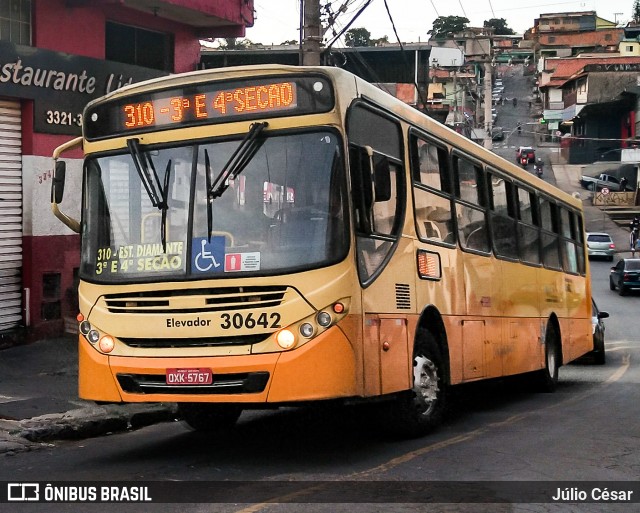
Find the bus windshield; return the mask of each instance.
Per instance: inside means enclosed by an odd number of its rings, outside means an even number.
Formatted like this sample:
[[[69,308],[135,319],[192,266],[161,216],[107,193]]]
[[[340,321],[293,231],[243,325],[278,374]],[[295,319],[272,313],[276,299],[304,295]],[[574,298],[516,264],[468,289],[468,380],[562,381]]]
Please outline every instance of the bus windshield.
[[[90,159],[85,163],[86,171],[81,266],[82,278],[96,282],[120,282],[157,280],[159,275],[172,279],[231,277],[240,274],[271,274],[319,267],[343,260],[348,250],[348,229],[345,194],[346,183],[340,138],[333,131],[324,130],[282,135],[261,134],[260,144],[243,156],[248,162],[212,193],[211,185],[237,153],[242,138],[208,141],[168,147],[147,147],[137,142],[129,145],[130,151]]]

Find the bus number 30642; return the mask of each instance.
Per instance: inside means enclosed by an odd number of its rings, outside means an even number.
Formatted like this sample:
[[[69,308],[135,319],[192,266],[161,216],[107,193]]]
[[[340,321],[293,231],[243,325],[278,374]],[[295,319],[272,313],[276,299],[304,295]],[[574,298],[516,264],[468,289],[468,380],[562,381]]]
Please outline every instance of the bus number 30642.
[[[269,328],[279,328],[281,327],[280,323],[281,317],[279,313],[274,313],[268,314],[264,312],[260,314],[257,318],[251,312],[245,315],[238,313],[232,315],[225,313],[221,315],[223,321],[220,326],[224,329],[237,329],[246,328],[251,329],[256,327]]]

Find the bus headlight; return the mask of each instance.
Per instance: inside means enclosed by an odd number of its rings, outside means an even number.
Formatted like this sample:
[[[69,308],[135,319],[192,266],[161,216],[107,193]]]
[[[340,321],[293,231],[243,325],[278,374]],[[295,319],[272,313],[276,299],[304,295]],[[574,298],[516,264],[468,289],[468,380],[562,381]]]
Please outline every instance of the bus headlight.
[[[300,327],[300,332],[303,337],[308,338],[312,337],[314,332],[314,329],[311,323],[303,323]]]
[[[99,333],[97,330],[91,329],[88,333],[86,337],[89,341],[93,344],[97,343],[100,337]]]
[[[316,321],[321,327],[325,328],[331,325],[332,321],[332,317],[331,316],[328,312],[322,311],[318,313],[316,317]]]
[[[91,324],[87,321],[85,320],[80,323],[79,329],[82,334],[86,337],[89,333],[91,330]]]
[[[105,353],[109,353],[114,349],[115,345],[114,339],[110,336],[106,335],[101,338],[99,342],[98,346],[101,351]]]
[[[288,349],[292,348],[295,344],[296,340],[294,333],[287,329],[282,329],[284,330],[279,331],[276,336],[276,340],[279,346],[283,349]]]

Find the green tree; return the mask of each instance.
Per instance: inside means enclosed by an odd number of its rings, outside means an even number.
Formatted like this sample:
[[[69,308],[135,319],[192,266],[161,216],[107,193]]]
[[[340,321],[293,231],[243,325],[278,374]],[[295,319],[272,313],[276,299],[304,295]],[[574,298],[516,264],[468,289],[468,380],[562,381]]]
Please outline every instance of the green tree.
[[[287,40],[283,42],[282,41],[281,45],[298,45],[299,43],[299,41],[295,40]]]
[[[640,23],[640,0],[635,0],[633,6],[633,8],[632,19],[634,23]]]
[[[225,38],[220,41],[220,48],[230,50],[240,50],[248,48],[254,45],[250,40],[246,39],[229,38]]]
[[[384,35],[386,36],[384,36],[380,38],[371,40],[371,46],[381,46],[384,44],[388,44],[389,42],[388,36]]]
[[[429,34],[434,38],[442,38],[450,36],[452,34],[459,33],[466,29],[469,22],[469,19],[465,17],[455,16],[439,16],[433,23],[432,29],[427,32]]]
[[[354,28],[348,30],[345,34],[345,43],[347,47],[365,47],[371,45],[371,33],[365,28]]]
[[[503,18],[492,18],[484,21],[484,27],[490,27],[494,28],[494,35],[513,35],[516,33],[512,29],[507,26],[507,21]]]

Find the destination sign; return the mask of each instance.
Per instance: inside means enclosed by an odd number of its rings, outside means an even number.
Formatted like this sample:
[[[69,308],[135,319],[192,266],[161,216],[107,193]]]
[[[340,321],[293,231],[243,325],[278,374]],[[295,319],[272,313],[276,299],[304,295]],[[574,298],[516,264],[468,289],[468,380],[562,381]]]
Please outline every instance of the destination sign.
[[[245,119],[261,118],[292,114],[296,115],[327,111],[334,107],[333,93],[326,78],[315,76],[299,77],[278,77],[218,82],[205,82],[167,89],[151,89],[145,93],[90,104],[84,114],[85,136],[88,140],[125,134]]]

